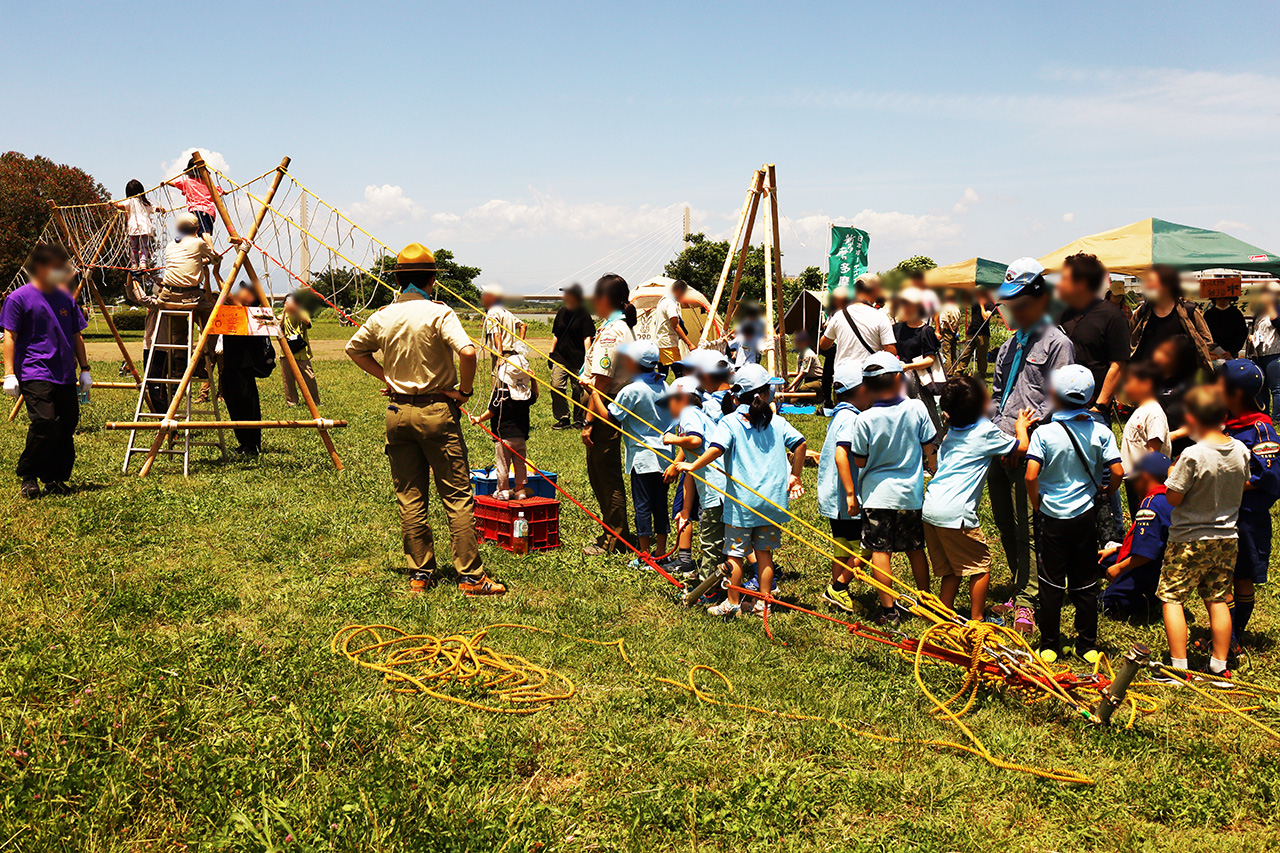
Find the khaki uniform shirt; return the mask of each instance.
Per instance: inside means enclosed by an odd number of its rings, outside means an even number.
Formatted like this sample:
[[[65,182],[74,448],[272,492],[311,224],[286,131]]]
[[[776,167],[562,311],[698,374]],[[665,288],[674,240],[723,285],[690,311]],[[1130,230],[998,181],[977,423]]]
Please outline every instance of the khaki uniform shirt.
[[[416,293],[402,293],[389,305],[376,312],[350,339],[345,349],[348,356],[370,355],[381,350],[383,356],[383,366],[388,387],[394,392],[411,395],[439,393],[454,389],[458,383],[454,355],[472,344],[455,311],[442,303],[427,299]]]
[[[207,245],[201,237],[192,235],[169,244],[165,251],[165,271],[162,282],[162,287],[171,290],[188,290],[202,287],[202,277],[205,265],[219,260],[218,254]]]
[[[626,343],[635,340],[633,330],[628,325],[621,312],[615,312],[604,324],[591,344],[581,375],[585,382],[592,383],[595,375],[608,377],[609,381],[604,390],[611,397],[615,396],[627,382],[618,370],[617,348]]]

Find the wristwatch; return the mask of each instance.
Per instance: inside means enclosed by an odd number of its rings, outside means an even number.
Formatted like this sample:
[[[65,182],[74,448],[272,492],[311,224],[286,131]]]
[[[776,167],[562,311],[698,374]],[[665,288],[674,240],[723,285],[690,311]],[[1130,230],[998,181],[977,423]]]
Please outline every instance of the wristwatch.
[[[471,398],[474,393],[474,389],[467,391],[463,391],[460,387],[457,392],[465,398]]]

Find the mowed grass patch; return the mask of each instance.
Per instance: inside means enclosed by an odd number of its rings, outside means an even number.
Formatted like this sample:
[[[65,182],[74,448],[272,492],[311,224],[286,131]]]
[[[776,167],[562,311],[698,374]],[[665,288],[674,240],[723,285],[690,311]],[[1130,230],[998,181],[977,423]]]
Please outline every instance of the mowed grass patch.
[[[1203,712],[1182,695],[1132,729],[1093,729],[1055,707],[986,692],[968,721],[996,755],[1020,763],[1077,770],[1097,780],[1096,787],[1069,786],[992,768],[979,759],[946,748],[873,742],[820,722],[791,721],[705,704],[654,676],[684,682],[694,664],[713,666],[733,681],[733,693],[704,673],[697,683],[727,700],[840,720],[860,730],[909,739],[964,740],[956,729],[931,718],[907,659],[810,616],[777,613],[772,643],[754,618],[725,624],[674,604],[671,586],[619,558],[584,558],[578,547],[596,533],[594,522],[566,503],[562,509],[563,548],[518,559],[488,545],[482,551],[488,569],[512,589],[502,600],[468,600],[446,586],[418,599],[407,596],[397,515],[382,447],[383,404],[372,381],[336,357],[317,361],[326,415],[351,422],[333,433],[347,470],[335,472],[313,431],[269,431],[261,459],[222,463],[205,450],[185,480],[175,460],[161,460],[146,480],[120,474],[126,434],[102,430],[104,421],[128,419],[134,402],[126,392],[99,391],[84,414],[75,497],[20,503],[14,482],[0,497],[0,844],[23,850],[225,850],[962,850],[1264,850],[1275,844],[1280,745],[1237,721]],[[575,697],[533,717],[499,716],[385,689],[378,676],[330,652],[331,637],[345,624],[385,623],[420,633],[449,634],[507,621],[602,642],[623,638],[633,668],[616,651],[556,636],[494,628],[489,643],[565,674],[578,686]],[[549,403],[538,404],[529,454],[593,509],[578,435],[550,430]],[[790,539],[779,554],[785,596],[817,610],[828,571],[825,559]],[[1271,638],[1279,628],[1275,596],[1260,590],[1251,680],[1280,685]],[[1103,641],[1117,653],[1138,639],[1163,650],[1162,628],[1103,623]],[[22,446],[26,418],[0,429],[0,454],[11,466]],[[266,417],[286,417],[278,374],[260,382]],[[492,448],[482,432],[466,427],[474,467],[491,465]],[[929,666],[925,676],[941,695],[959,686],[960,673]],[[795,512],[817,524],[813,468]],[[817,449],[826,426],[822,418],[793,418]],[[997,547],[995,600],[1007,592],[1008,573]],[[1204,610],[1196,608],[1195,636],[1204,637]],[[447,529],[438,507],[432,516],[438,536]]]

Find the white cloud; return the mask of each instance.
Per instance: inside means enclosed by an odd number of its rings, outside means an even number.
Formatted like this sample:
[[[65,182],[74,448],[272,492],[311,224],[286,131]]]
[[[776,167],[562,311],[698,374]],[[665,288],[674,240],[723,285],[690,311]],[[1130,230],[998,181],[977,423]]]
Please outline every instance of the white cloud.
[[[1074,222],[1075,216],[1074,212],[1069,212],[1062,214],[1061,220],[1065,223],[1070,223]]]
[[[966,213],[976,204],[981,200],[980,196],[971,186],[965,189],[960,200],[955,203],[952,208],[952,213],[959,215]]]
[[[400,186],[385,184],[381,186],[370,185],[365,188],[363,202],[357,202],[349,205],[349,212],[353,220],[371,226],[379,226],[419,219],[425,214],[425,210],[406,195]]]
[[[683,212],[684,204],[630,207],[593,202],[573,202],[531,189],[531,199],[513,201],[495,198],[462,213],[442,212],[431,215],[433,229],[429,236],[432,241],[489,241],[512,237],[533,237],[552,234],[584,239],[607,238],[617,240],[632,239],[665,227],[676,228]],[[706,216],[695,210],[691,215],[695,231]]]
[[[1237,221],[1224,219],[1219,221],[1211,227],[1214,230],[1229,232],[1234,232],[1241,231],[1245,232],[1254,231],[1253,227],[1245,223]]]
[[[226,161],[221,153],[207,148],[197,147],[185,149],[180,156],[174,160],[160,164],[162,171],[166,178],[174,176],[185,170],[192,154],[199,149],[207,165],[224,174],[231,174]]]
[[[1280,131],[1280,77],[1253,72],[1227,73],[1166,68],[1058,68],[1041,75],[1054,91],[1041,94],[927,94],[855,90],[822,90],[788,95],[779,99],[787,105],[825,110],[840,109],[861,113],[926,114],[938,120],[958,121],[980,116],[995,126],[1011,123],[1021,127],[1078,129],[1083,126],[1098,127],[1097,139],[1109,138],[1114,128],[1140,126],[1158,128],[1162,138],[1220,136],[1225,126],[1235,135]]]

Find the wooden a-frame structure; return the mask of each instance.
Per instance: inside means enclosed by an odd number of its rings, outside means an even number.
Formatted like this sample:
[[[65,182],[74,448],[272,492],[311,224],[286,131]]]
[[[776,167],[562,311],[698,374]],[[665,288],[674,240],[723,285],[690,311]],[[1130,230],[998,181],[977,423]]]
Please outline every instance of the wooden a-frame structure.
[[[775,320],[775,304],[780,312],[785,310],[780,262],[780,235],[775,164],[764,165],[754,172],[714,294],[710,301],[713,312],[718,308],[732,268],[733,278],[722,326],[727,332],[737,309],[741,280],[750,248],[754,224],[762,202],[767,203],[763,219],[765,264],[765,325],[773,340],[766,353],[766,366],[770,373],[788,380],[789,372],[785,332]],[[710,323],[703,330],[699,345],[706,345]]]
[[[285,361],[285,368],[292,372],[312,420],[278,421],[232,421],[188,422],[176,420],[176,415],[200,362],[200,356],[208,348],[213,322],[206,322],[163,419],[158,422],[108,422],[104,428],[116,430],[157,430],[139,475],[148,475],[165,438],[187,429],[234,428],[310,428],[316,429],[335,467],[342,471],[343,465],[328,430],[335,427],[346,427],[346,421],[325,419],[321,417],[317,406],[302,376],[282,329],[279,333],[278,342]],[[290,157],[284,157],[277,169],[269,189],[258,209],[249,231],[243,238],[239,235],[200,151],[192,153],[196,163],[194,172],[209,188],[215,207],[233,245],[239,245],[230,273],[219,282],[219,292],[210,317],[223,306],[241,270],[245,269],[260,304],[265,306],[271,304],[248,258],[248,254],[289,165]]]

